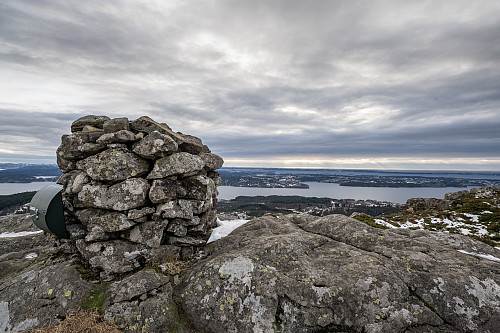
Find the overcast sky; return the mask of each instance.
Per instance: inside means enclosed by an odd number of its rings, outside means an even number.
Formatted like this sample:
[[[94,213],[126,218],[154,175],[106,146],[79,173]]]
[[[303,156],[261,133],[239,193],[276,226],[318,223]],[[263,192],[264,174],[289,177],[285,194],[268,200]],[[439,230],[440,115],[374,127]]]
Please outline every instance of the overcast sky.
[[[63,134],[69,133],[71,122],[81,116],[91,114],[136,118],[146,114],[160,122],[165,122],[177,131],[198,136],[230,166],[500,170],[500,1],[461,0],[437,1],[316,1],[310,0],[172,1],[99,1],[14,0],[0,2],[0,161],[55,162],[55,151]]]

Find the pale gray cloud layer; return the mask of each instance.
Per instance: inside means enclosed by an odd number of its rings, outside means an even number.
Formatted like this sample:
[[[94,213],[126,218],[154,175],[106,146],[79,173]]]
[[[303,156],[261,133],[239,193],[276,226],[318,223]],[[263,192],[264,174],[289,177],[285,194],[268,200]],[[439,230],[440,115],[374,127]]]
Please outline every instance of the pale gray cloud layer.
[[[182,132],[197,135],[232,166],[268,165],[273,166],[448,168],[500,169],[500,2],[496,1],[205,1],[114,1],[110,4],[94,0],[77,2],[19,0],[0,2],[0,160],[52,160],[61,135],[68,132],[71,121],[85,114],[137,117],[146,114]]]

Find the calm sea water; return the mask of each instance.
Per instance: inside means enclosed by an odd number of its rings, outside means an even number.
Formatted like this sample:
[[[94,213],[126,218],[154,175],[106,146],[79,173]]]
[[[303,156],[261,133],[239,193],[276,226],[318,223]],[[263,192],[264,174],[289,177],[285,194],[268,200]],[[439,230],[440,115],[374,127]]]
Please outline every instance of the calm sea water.
[[[366,187],[348,187],[333,183],[328,183],[308,182],[310,189],[272,188],[253,188],[243,187],[221,186],[218,187],[219,194],[218,199],[233,199],[238,196],[245,196],[292,195],[314,197],[326,197],[338,199],[354,199],[359,200],[366,199],[370,199],[400,203],[405,203],[407,199],[419,197],[428,198],[443,198],[444,194],[472,188],[473,187],[461,188],[452,187],[444,188],[388,188]],[[32,183],[0,183],[0,195],[4,195],[29,191],[37,191],[47,185],[54,185],[54,182],[34,182]]]
[[[35,182],[31,183],[0,183],[0,195],[4,195],[24,192],[33,191],[37,191],[41,189],[43,187],[49,185],[55,185],[55,182]]]
[[[446,193],[469,189],[474,187],[460,188],[455,187],[439,188],[397,188],[375,187],[348,187],[333,183],[328,183],[308,182],[309,189],[273,188],[251,188],[243,187],[221,186],[218,187],[219,194],[218,199],[233,199],[238,196],[256,196],[260,195],[264,196],[273,195],[292,195],[312,197],[327,197],[337,199],[357,199],[355,200],[369,199],[399,203],[405,203],[407,199],[419,197],[426,198],[437,198],[442,199]]]

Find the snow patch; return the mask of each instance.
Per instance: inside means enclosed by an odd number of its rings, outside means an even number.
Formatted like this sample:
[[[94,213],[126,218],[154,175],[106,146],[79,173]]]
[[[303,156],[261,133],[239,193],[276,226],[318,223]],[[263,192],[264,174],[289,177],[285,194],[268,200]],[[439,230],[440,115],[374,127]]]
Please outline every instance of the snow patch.
[[[492,255],[487,254],[479,253],[468,252],[464,250],[456,250],[459,252],[470,255],[486,259],[494,261],[500,262],[500,258],[498,258]]]
[[[235,220],[221,221],[217,218],[217,227],[213,229],[210,238],[208,239],[207,244],[213,242],[229,235],[232,231],[248,222],[250,220]]]
[[[38,234],[43,232],[43,230],[38,230],[40,231],[32,231],[14,232],[5,232],[0,234],[0,238],[12,238],[28,236]]]

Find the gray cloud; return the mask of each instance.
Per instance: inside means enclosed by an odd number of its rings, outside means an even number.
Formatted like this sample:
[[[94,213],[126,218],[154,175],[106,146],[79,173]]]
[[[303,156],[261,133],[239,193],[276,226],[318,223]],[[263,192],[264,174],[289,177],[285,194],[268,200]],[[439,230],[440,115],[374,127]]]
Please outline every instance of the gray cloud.
[[[228,160],[250,158],[272,161],[287,157],[333,161],[337,158],[393,160],[452,159],[487,160],[482,168],[500,169],[500,123],[498,116],[500,105],[500,23],[498,16],[500,5],[497,1],[427,1],[411,2],[389,1],[246,1],[140,2],[118,1],[108,4],[93,0],[76,3],[43,0],[21,1],[0,3],[0,160],[53,155],[62,134],[68,132],[71,121],[88,113],[136,118],[146,113],[179,131],[199,136],[215,151]]]

